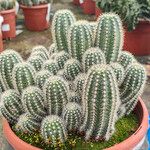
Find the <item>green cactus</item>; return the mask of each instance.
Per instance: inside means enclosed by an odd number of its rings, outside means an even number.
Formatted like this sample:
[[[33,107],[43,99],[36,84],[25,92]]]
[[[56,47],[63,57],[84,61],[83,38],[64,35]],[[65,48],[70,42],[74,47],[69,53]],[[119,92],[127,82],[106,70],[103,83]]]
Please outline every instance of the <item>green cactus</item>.
[[[1,104],[0,109],[1,113],[8,121],[9,122],[13,124],[17,122],[18,117],[24,112],[24,109],[21,101],[20,96],[15,90],[9,90],[5,91],[3,94],[2,92],[1,99]]]
[[[106,63],[105,56],[102,51],[98,48],[91,48],[87,50],[83,55],[82,60],[82,64],[84,72],[87,72],[90,67],[97,64],[104,64]]]
[[[58,54],[56,51],[55,53],[54,53],[50,56],[50,60],[55,60],[55,59]]]
[[[51,114],[57,115],[61,115],[62,113],[63,108],[69,100],[68,91],[69,93],[69,88],[65,80],[63,80],[63,78],[57,76],[53,76],[48,79],[47,80],[45,84],[43,89],[45,98],[46,100],[46,105],[48,108],[48,113]]]
[[[81,101],[82,99],[80,95],[77,94],[79,93],[74,92],[70,92],[69,98],[69,102],[74,102],[80,104],[81,104]]]
[[[47,79],[53,75],[52,73],[51,73],[47,70],[43,70],[39,71],[36,75],[35,80],[36,85],[41,89],[43,89],[43,87]]]
[[[22,96],[22,101],[25,108],[26,112],[30,114],[32,118],[33,117],[36,120],[41,121],[43,118],[44,117],[46,116],[46,110],[44,104],[44,95],[42,91],[40,91],[42,90],[34,86],[30,86],[28,87],[23,91]]]
[[[81,125],[80,131],[84,131],[86,134],[85,139],[86,137],[86,141],[92,137],[97,140],[103,138],[107,140],[110,138],[114,131],[115,121],[116,123],[117,117],[118,107],[120,106],[120,102],[119,91],[115,75],[111,67],[107,65],[95,65],[89,70],[86,81],[85,81],[82,100],[83,106],[83,113],[84,117],[82,127]]]
[[[95,38],[96,30],[97,22],[95,21],[96,22],[92,21],[94,22],[89,22],[90,27],[91,27],[93,38],[93,42],[95,45]]]
[[[13,50],[9,49],[11,50],[6,50],[0,54],[0,79],[2,83],[4,90],[12,89],[14,88],[13,86],[12,71],[14,67],[17,63],[19,63],[23,61],[21,57],[18,53]]]
[[[81,67],[79,61],[78,61],[75,59],[70,59],[65,63],[64,70],[64,75],[67,80],[71,80],[71,81],[75,79],[75,78],[81,71]]]
[[[96,29],[96,33],[95,42],[96,46],[100,48],[104,53],[106,58],[106,62],[108,63],[112,62],[116,62],[118,59],[123,46],[123,34],[122,23],[118,15],[111,13],[106,13],[102,15],[101,15],[98,20],[98,24]]]
[[[93,44],[93,39],[92,30],[90,26],[87,21],[79,21],[77,22],[73,25],[71,27],[68,32],[68,40],[69,54],[74,58],[80,61],[81,63],[82,59],[82,56],[86,50],[93,46],[94,42]]]
[[[23,90],[24,89],[29,86],[32,85],[36,84],[35,83],[35,76],[36,72],[34,68],[29,64],[25,62],[21,63],[19,63],[16,65],[15,66],[12,73],[13,81],[14,88],[21,94]]]
[[[123,67],[121,67],[123,66],[118,63],[111,63],[110,65],[112,68],[115,74],[118,84],[119,87],[122,83],[124,79],[125,72]]]
[[[81,106],[78,104],[74,102],[70,102],[64,107],[63,114],[63,118],[66,124],[67,129],[70,131],[74,131],[78,130],[79,126],[80,128],[82,116]]]
[[[69,54],[67,52],[63,51],[62,51],[58,53],[55,58],[56,62],[58,65],[59,69],[63,69],[64,67],[65,62],[70,58]]]
[[[118,61],[124,68],[126,70],[129,65],[131,65],[131,64],[136,62],[136,60],[132,54],[131,53],[126,51],[122,51]]]
[[[127,70],[125,76],[124,80],[120,88],[121,98],[120,98],[122,102],[125,106],[126,112],[126,114],[130,114],[132,112],[136,105],[138,101],[138,97],[141,96],[142,93],[144,89],[144,86],[146,82],[146,73],[145,69],[142,65],[137,63],[134,63],[130,65]]]
[[[4,91],[4,87],[0,79],[0,96]]]
[[[52,23],[52,34],[53,42],[57,44],[56,45],[58,49],[58,51],[62,51],[63,50],[67,52],[68,52],[68,43],[67,38],[68,30],[72,24],[74,24],[76,20],[72,12],[68,10],[59,10],[61,11],[57,11],[54,16]]]
[[[34,118],[29,115],[31,114],[25,113],[21,115],[20,116],[17,123],[16,122],[15,129],[16,131],[20,131],[26,133],[34,133],[38,131],[39,131],[40,127],[41,124],[35,120],[34,119]]]
[[[67,134],[65,125],[62,119],[59,117],[55,115],[51,115],[46,117],[45,117],[42,122],[41,127],[41,133],[46,143],[50,143],[51,142],[53,146],[56,146],[57,144],[57,142],[62,143],[64,143],[65,142],[67,138]]]
[[[49,55],[50,57],[53,53],[57,53],[58,51],[57,47],[55,43],[51,44],[51,46],[49,48]]]

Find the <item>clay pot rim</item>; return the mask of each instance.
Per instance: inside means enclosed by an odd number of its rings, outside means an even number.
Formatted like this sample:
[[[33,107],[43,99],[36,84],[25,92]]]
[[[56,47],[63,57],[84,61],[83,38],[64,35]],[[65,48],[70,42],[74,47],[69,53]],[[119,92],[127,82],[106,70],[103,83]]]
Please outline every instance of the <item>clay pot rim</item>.
[[[5,10],[1,11],[0,14],[2,15],[12,13],[16,12],[15,11],[14,7],[13,9]]]
[[[142,118],[139,124],[139,126],[137,130],[129,137],[125,140],[109,148],[105,149],[106,150],[118,150],[120,149],[125,150],[128,146],[129,150],[130,148],[134,148],[144,137],[146,134],[148,127],[148,111],[144,103],[140,97],[139,100],[137,108],[141,112],[142,116],[141,118]],[[15,150],[19,150],[18,147],[22,148],[23,147],[27,149],[34,150],[40,150],[42,149],[33,146],[25,142],[17,137],[10,127],[9,124],[6,119],[3,119],[3,131],[6,138],[11,145],[13,147],[17,149]],[[20,150],[22,150],[21,148]]]
[[[20,4],[20,8],[25,9],[41,9],[49,7],[48,6],[48,4],[43,4],[35,6],[31,6],[31,7]]]

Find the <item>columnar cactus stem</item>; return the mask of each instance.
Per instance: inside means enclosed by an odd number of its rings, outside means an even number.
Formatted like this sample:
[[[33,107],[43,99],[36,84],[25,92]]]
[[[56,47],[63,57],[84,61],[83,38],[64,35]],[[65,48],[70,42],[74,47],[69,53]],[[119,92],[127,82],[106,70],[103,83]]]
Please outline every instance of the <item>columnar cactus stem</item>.
[[[65,107],[63,111],[63,119],[64,119],[68,130],[70,131],[74,131],[78,130],[79,126],[80,128],[82,116],[81,106],[74,102],[69,102]]]
[[[69,31],[68,32],[68,41],[69,53],[73,58],[78,59],[81,63],[82,59],[82,56],[86,50],[93,46],[93,39],[92,30],[90,26],[87,21],[79,21],[77,22],[73,25],[71,27]]]
[[[66,127],[62,119],[59,117],[55,115],[52,115],[45,117],[42,122],[41,127],[41,133],[46,143],[48,143],[52,142],[53,147],[54,146],[58,144],[56,143],[59,142],[62,144],[66,141],[67,137]]]
[[[116,62],[118,59],[123,46],[123,34],[122,23],[118,15],[111,13],[101,15],[98,20],[98,25],[96,29],[96,33],[95,42],[96,46],[100,48],[104,53],[106,57],[106,62],[108,63],[112,62]]]
[[[32,85],[36,84],[35,83],[35,76],[36,72],[34,68],[29,64],[25,62],[23,63],[18,63],[14,68],[12,73],[13,81],[14,88],[20,93],[22,93],[23,89],[24,89],[29,86]]]
[[[130,114],[136,105],[138,101],[138,97],[142,94],[144,87],[144,86],[146,82],[146,73],[145,68],[141,65],[137,63],[134,63],[132,64],[128,67],[126,72],[124,81],[121,86],[120,88],[121,94],[121,98],[122,102],[125,106],[126,112],[126,114]]]
[[[12,72],[13,68],[16,64],[21,62],[23,61],[21,57],[18,53],[13,50],[6,50],[0,54],[0,79],[4,88],[4,90],[11,89],[15,88],[13,86]]]
[[[95,45],[95,38],[96,30],[97,22],[89,22],[90,27],[91,27],[93,38],[93,42]]]
[[[68,43],[67,38],[68,30],[72,24],[74,24],[76,20],[72,12],[68,10],[59,10],[61,11],[57,11],[54,16],[52,23],[52,34],[53,42],[57,44],[56,45],[58,49],[58,51],[62,51],[63,50],[67,52],[68,52]]]
[[[55,76],[53,76],[48,79],[47,80],[45,84],[43,89],[45,98],[46,100],[46,105],[48,108],[48,113],[51,114],[57,115],[61,115],[62,113],[63,108],[69,100],[69,88],[67,84],[63,78]]]
[[[70,92],[69,98],[69,102],[74,102],[80,104],[81,104],[81,96],[77,94],[79,93],[74,92]]]
[[[82,100],[83,100],[83,106],[84,120],[83,124],[80,129],[80,131],[84,131],[86,134],[85,139],[86,137],[86,141],[92,137],[97,140],[103,138],[107,140],[109,139],[114,131],[114,128],[117,117],[117,113],[120,101],[119,96],[119,91],[117,83],[116,78],[112,69],[112,68],[107,65],[94,65],[89,71],[85,83]]]
[[[105,64],[106,63],[105,56],[102,51],[98,48],[91,48],[89,49],[83,54],[82,63],[83,68],[84,72],[87,72],[90,67],[96,64]]]
[[[0,95],[1,95],[3,91],[4,93],[4,87],[0,79]]]
[[[51,44],[51,46],[49,48],[49,55],[50,57],[53,53],[57,53],[58,51],[57,47],[55,43]]]
[[[44,117],[46,116],[46,110],[44,104],[44,95],[42,91],[38,88],[34,86],[30,86],[28,87],[23,91],[22,96],[22,101],[25,108],[26,112],[30,114],[32,118],[33,117],[36,120],[41,121],[43,118]]]

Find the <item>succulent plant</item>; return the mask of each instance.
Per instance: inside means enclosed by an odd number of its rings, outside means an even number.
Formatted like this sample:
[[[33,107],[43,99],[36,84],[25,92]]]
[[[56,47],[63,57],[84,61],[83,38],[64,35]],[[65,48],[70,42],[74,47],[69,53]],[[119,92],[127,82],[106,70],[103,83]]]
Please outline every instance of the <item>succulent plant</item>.
[[[15,0],[8,0],[10,1],[6,0],[1,0],[0,3],[0,11],[2,11],[12,9],[15,7]]]
[[[68,40],[69,54],[74,58],[80,61],[81,62],[82,60],[82,56],[86,50],[93,46],[94,42],[93,44],[93,37],[92,30],[90,26],[87,21],[79,21],[75,23],[70,27],[70,28],[68,32]]]
[[[68,91],[69,93],[69,88],[65,80],[63,80],[63,78],[57,76],[53,76],[48,79],[47,79],[43,89],[45,98],[46,100],[46,105],[48,109],[48,112],[51,116],[51,114],[56,115],[61,115],[62,113],[63,108],[67,103],[69,100],[69,96]]]
[[[74,131],[78,130],[80,125],[81,125],[82,114],[81,107],[80,105],[74,102],[70,102],[64,107],[63,114],[63,118],[66,124],[67,129],[70,131]]]
[[[26,112],[30,114],[32,118],[34,118],[36,120],[41,121],[43,118],[44,117],[46,116],[46,110],[44,104],[44,95],[42,91],[40,91],[42,90],[34,86],[30,86],[28,87],[23,91],[22,96],[22,101],[25,108]]]
[[[13,81],[14,88],[21,94],[23,90],[24,89],[29,86],[32,85],[36,84],[35,83],[35,76],[36,72],[34,68],[29,64],[25,62],[21,63],[16,64],[14,68],[12,73]]]
[[[4,91],[4,87],[0,79],[0,96]]]
[[[68,52],[68,43],[67,38],[68,30],[72,24],[74,24],[76,20],[72,12],[68,10],[59,10],[61,11],[57,11],[54,16],[52,23],[52,34],[53,42],[57,44],[56,45],[58,49],[58,51],[62,51],[63,50],[67,52]]]
[[[57,142],[63,143],[65,142],[67,138],[67,134],[65,125],[62,119],[59,117],[55,115],[52,115],[45,117],[42,122],[41,127],[41,133],[45,141],[45,142],[49,143],[51,142],[53,146],[57,145]]]
[[[53,53],[57,53],[58,51],[57,47],[55,43],[54,43],[50,45],[49,50],[49,55],[50,57]]]
[[[118,85],[117,84],[116,78],[112,69],[112,68],[107,65],[95,65],[89,70],[86,81],[85,81],[82,100],[83,106],[83,113],[84,117],[83,119],[83,123],[80,129],[80,131],[84,131],[86,134],[85,139],[86,137],[86,141],[92,137],[97,140],[103,138],[107,140],[109,139],[114,131],[114,126],[117,119],[117,116],[118,106],[120,102]]]
[[[98,24],[96,29],[96,33],[95,42],[96,46],[100,48],[104,53],[105,55],[106,61],[108,64],[112,62],[116,62],[118,59],[123,46],[123,32],[122,23],[118,15],[111,13],[101,15],[98,20]]]
[[[1,99],[1,103],[0,110],[2,115],[12,124],[16,123],[16,122],[18,118],[24,111],[24,109],[21,101],[20,96],[15,90],[9,90],[5,91],[3,94],[2,92]]]
[[[89,49],[83,54],[82,63],[83,68],[84,72],[87,72],[90,67],[97,64],[106,64],[105,56],[102,51],[98,48],[91,48]]]
[[[6,50],[0,54],[0,77],[2,84],[2,85],[4,89],[5,90],[9,89],[13,89],[15,87],[13,86],[12,71],[13,69],[16,64],[21,62],[23,61],[21,57],[18,53],[13,50],[9,49],[11,50]]]
[[[70,92],[69,98],[69,102],[74,102],[78,104],[82,104],[81,103],[82,98],[81,97],[78,93],[74,92]]]
[[[132,64],[128,67],[126,72],[124,81],[121,86],[120,89],[121,97],[120,95],[122,103],[123,104],[125,105],[126,113],[126,114],[130,114],[135,107],[138,101],[138,97],[142,94],[146,80],[146,73],[145,69],[142,65],[137,63],[134,63]]]

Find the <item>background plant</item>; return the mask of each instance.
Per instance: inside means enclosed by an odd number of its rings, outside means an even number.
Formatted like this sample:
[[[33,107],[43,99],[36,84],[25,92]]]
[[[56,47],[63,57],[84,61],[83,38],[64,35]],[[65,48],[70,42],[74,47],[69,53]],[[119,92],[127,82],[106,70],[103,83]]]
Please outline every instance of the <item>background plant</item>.
[[[1,0],[0,3],[0,11],[2,11],[12,9],[15,7],[15,0]]]

